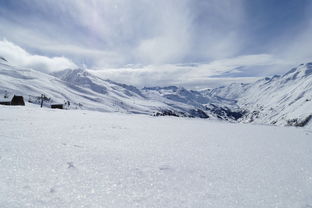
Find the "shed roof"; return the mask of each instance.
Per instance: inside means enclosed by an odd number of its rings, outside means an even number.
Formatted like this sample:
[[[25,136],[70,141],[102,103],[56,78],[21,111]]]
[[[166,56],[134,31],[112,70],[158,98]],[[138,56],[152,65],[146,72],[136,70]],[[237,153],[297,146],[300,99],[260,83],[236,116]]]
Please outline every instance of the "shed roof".
[[[24,97],[21,95],[17,95],[13,94],[11,95],[10,95],[6,98],[3,97],[5,96],[1,96],[0,98],[0,102],[11,102],[14,97]]]
[[[0,98],[0,102],[11,102],[14,96],[15,95],[11,95],[6,98],[3,97],[5,96],[1,96]]]

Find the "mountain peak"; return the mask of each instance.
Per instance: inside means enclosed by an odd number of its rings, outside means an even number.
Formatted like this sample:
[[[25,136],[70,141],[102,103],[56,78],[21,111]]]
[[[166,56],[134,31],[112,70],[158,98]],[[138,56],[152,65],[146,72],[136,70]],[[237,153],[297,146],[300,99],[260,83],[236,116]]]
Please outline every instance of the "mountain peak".
[[[312,62],[308,62],[310,63],[306,63],[305,67],[306,66],[305,74],[307,75],[307,76],[312,74]]]
[[[301,64],[297,67],[293,68],[282,76],[283,78],[287,78],[287,80],[294,80],[299,78],[303,78],[311,75],[312,73],[312,62],[308,62],[310,63],[302,64]]]
[[[66,69],[61,71],[55,72],[52,73],[52,75],[57,77],[63,80],[72,79],[78,77],[85,77],[90,75],[92,75],[85,70],[85,69],[78,68],[76,69]]]

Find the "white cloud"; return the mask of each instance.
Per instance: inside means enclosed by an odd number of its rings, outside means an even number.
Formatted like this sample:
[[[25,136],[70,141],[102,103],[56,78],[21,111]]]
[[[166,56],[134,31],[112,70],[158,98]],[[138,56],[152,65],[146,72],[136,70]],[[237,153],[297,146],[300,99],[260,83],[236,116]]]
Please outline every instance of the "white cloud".
[[[255,55],[241,56],[229,59],[223,59],[204,64],[175,65],[171,64],[161,65],[154,65],[135,67],[104,69],[90,70],[91,73],[94,73],[104,78],[141,87],[148,86],[163,86],[174,85],[183,86],[196,89],[201,88],[220,86],[230,82],[249,82],[259,78],[258,76],[242,77],[222,77],[222,75],[229,72],[234,73],[239,73],[239,67],[248,67],[250,71],[254,67],[272,67],[278,65],[282,65],[287,64],[280,60],[268,54],[259,54]]]
[[[73,68],[77,67],[72,61],[64,57],[54,57],[50,58],[45,56],[33,55],[27,52],[27,51],[11,42],[10,42],[6,40],[2,40],[4,41],[0,41],[0,55],[6,59],[7,59],[10,64],[21,66],[34,69],[40,71],[45,72],[49,72],[56,71],[68,68]]]

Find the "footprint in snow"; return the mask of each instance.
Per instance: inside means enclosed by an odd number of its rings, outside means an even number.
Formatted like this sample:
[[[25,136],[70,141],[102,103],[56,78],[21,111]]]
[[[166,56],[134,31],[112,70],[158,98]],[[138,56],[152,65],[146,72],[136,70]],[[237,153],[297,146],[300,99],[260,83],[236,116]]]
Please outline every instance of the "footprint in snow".
[[[119,129],[117,130],[121,129],[120,130],[128,129],[122,126],[120,126],[114,125],[110,127],[113,129]]]
[[[49,192],[51,193],[55,193],[57,191],[53,188],[50,188]]]
[[[168,165],[161,165],[163,166],[159,166],[159,170],[162,171],[173,171],[173,169]]]
[[[68,168],[67,166],[68,169],[75,168],[74,164],[72,163],[74,162],[67,162]]]

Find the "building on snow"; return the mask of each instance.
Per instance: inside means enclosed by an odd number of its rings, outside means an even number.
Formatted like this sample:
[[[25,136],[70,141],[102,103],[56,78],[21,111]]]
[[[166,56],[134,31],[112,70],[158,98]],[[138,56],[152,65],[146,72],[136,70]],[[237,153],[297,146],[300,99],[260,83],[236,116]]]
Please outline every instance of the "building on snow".
[[[0,105],[6,105],[21,106],[25,106],[25,104],[23,96],[16,95],[13,95],[9,96],[5,96],[0,98]]]

